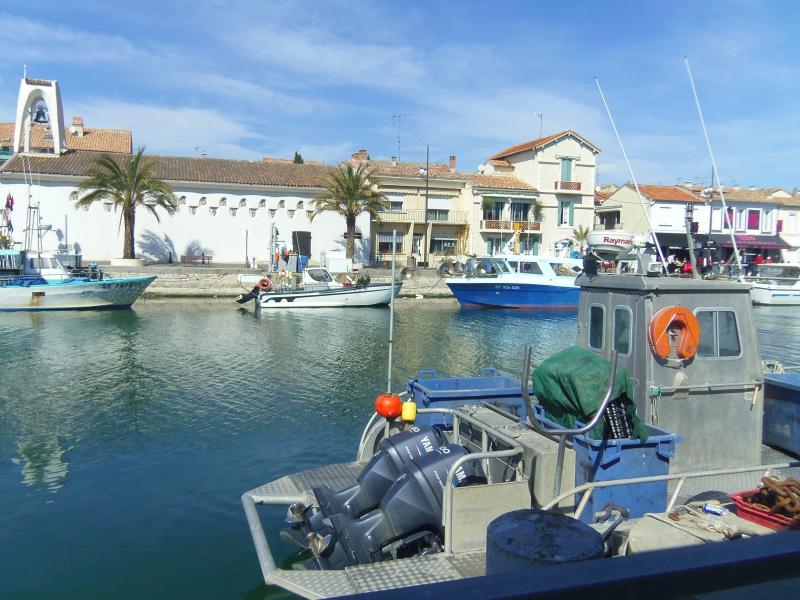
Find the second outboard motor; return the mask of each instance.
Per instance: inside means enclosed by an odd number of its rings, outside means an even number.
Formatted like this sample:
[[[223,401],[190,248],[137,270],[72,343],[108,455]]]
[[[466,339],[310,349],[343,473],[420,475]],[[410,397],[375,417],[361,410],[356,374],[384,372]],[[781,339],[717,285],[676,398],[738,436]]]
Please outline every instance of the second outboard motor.
[[[259,293],[259,288],[257,284],[251,291],[245,294],[239,294],[235,299],[237,303],[242,304],[248,302],[257,298]]]
[[[329,519],[331,530],[309,534],[309,546],[314,554],[313,565],[324,569],[340,569],[348,566],[379,561],[387,544],[405,538],[420,539],[420,534],[427,532],[440,539],[443,534],[442,520],[443,489],[450,468],[456,460],[469,453],[463,446],[449,444],[407,464],[403,473],[385,494],[379,508],[356,520],[342,514],[331,515]],[[454,487],[485,482],[485,477],[479,461],[470,461],[458,469],[453,480]]]
[[[405,430],[382,440],[378,446],[378,450],[360,474],[355,485],[335,493],[326,486],[320,486],[313,489],[322,512],[327,516],[342,513],[352,518],[356,518],[378,507],[384,495],[395,482],[409,461],[415,460],[447,444],[447,439],[440,428],[412,426]]]

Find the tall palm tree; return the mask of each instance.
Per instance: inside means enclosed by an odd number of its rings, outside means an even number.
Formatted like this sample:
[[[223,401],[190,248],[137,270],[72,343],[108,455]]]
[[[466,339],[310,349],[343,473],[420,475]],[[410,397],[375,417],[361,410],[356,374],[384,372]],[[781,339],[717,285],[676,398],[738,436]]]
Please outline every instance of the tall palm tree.
[[[588,236],[590,229],[586,226],[580,225],[576,228],[573,228],[572,238],[579,246],[581,255],[584,255],[584,250],[587,244]]]
[[[156,160],[143,160],[144,147],[140,147],[134,155],[125,158],[106,154],[97,159],[94,165],[87,173],[87,179],[83,180],[78,187],[79,196],[75,201],[77,207],[88,206],[98,201],[109,201],[121,208],[121,219],[124,223],[124,236],[123,259],[135,259],[135,220],[137,207],[143,206],[160,222],[156,208],[161,208],[171,215],[177,211],[178,201],[170,185],[155,176]]]
[[[378,221],[379,210],[387,204],[387,199],[369,184],[369,178],[372,172],[366,163],[362,163],[356,168],[350,163],[342,163],[330,171],[326,177],[324,184],[325,191],[314,199],[315,210],[312,214],[311,219],[323,212],[336,212],[345,218],[346,226],[346,256],[352,259],[354,252],[354,246],[356,223],[356,218],[365,211]]]

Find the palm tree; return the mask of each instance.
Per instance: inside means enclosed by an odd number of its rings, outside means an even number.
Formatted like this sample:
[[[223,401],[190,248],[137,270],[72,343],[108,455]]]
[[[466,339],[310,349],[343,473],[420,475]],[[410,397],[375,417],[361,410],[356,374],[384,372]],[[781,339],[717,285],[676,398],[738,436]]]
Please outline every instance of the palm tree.
[[[588,237],[590,230],[587,226],[580,225],[576,228],[573,227],[572,238],[579,246],[581,255],[583,255],[587,243]]]
[[[335,212],[344,217],[346,222],[346,257],[353,258],[354,248],[356,218],[365,211],[378,221],[378,211],[387,204],[387,199],[369,184],[369,177],[372,173],[366,163],[362,163],[356,168],[350,163],[342,163],[330,171],[326,177],[324,184],[325,191],[314,199],[315,210],[312,214],[311,219],[323,212]]]
[[[87,173],[88,178],[81,182],[78,188],[79,196],[76,201],[76,207],[88,206],[97,201],[110,201],[116,206],[121,207],[121,219],[124,223],[124,236],[123,259],[135,259],[135,220],[137,207],[143,206],[160,222],[156,209],[161,208],[171,215],[177,211],[178,202],[170,185],[154,175],[156,160],[143,160],[144,147],[140,147],[135,154],[126,159],[105,154],[96,160],[94,165]]]

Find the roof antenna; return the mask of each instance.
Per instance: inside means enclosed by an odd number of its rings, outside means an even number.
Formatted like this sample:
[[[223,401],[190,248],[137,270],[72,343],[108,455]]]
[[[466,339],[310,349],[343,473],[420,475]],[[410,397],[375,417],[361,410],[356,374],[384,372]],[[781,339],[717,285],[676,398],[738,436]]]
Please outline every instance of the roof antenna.
[[[712,166],[712,179],[711,186],[713,190],[715,178],[722,205],[724,218],[729,231],[735,258],[739,274],[739,281],[744,283],[744,274],[731,220],[724,195],[723,188],[716,165],[707,129],[692,74],[687,55],[683,59],[685,64],[691,87],[710,157]]]
[[[27,79],[27,64],[24,64],[23,75],[24,79]]]
[[[661,262],[662,268],[666,268],[666,261],[657,238],[656,232],[653,228],[649,213],[646,207],[633,171],[614,121],[602,90],[601,86],[597,77],[595,77],[595,81],[615,134],[617,139],[637,194],[655,244],[656,249]]]
[[[414,116],[406,113],[395,113],[392,115],[392,119],[397,122],[397,137],[396,135],[397,143],[397,162],[400,163],[401,137],[401,122],[404,117]]]
[[[539,125],[540,123],[539,132],[539,139],[541,139],[543,134],[543,114],[539,112],[534,113],[534,116],[539,118]]]

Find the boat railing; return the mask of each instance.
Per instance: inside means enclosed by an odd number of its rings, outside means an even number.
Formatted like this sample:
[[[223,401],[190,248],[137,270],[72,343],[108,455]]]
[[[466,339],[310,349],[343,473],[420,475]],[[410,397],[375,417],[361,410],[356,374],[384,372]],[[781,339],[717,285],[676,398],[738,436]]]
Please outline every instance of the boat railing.
[[[558,440],[558,447],[553,489],[553,496],[560,495],[564,460],[567,438],[586,433],[595,427],[605,412],[611,400],[615,383],[618,358],[618,354],[615,350],[611,356],[608,386],[603,400],[595,413],[588,423],[581,427],[569,429],[563,428],[546,428],[539,424],[535,416],[535,409],[529,390],[530,369],[532,348],[529,344],[525,346],[523,360],[523,373],[521,385],[522,395],[529,412],[529,424],[532,429],[541,435],[548,437],[556,436]]]
[[[589,482],[577,486],[556,496],[542,507],[542,510],[550,510],[571,497],[581,495],[581,498],[573,514],[574,518],[579,519],[595,489],[619,486],[658,482],[677,481],[666,505],[666,512],[671,511],[675,505],[685,482],[690,479],[725,476],[731,475],[762,472],[764,476],[768,476],[774,471],[800,467],[800,461],[786,462],[752,466],[688,472],[603,481]]]

